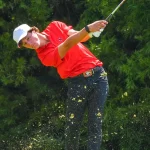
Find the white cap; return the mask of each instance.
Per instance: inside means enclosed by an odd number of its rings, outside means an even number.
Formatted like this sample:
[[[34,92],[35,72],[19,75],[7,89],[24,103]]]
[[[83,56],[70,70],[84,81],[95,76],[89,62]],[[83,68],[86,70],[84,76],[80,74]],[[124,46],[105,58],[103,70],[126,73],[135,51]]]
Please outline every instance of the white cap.
[[[26,24],[23,24],[14,29],[13,34],[13,38],[17,43],[18,45],[20,41],[20,40],[24,38],[27,34],[30,29],[31,31],[31,27]]]

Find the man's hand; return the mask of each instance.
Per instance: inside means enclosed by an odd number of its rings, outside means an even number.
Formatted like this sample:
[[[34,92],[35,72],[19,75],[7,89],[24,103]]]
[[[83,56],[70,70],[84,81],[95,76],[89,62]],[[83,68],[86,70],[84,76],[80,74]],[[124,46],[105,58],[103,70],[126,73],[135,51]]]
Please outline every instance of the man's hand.
[[[104,29],[108,23],[107,21],[103,20],[98,20],[100,21],[96,21],[88,25],[89,31],[92,32],[100,31],[100,29]]]

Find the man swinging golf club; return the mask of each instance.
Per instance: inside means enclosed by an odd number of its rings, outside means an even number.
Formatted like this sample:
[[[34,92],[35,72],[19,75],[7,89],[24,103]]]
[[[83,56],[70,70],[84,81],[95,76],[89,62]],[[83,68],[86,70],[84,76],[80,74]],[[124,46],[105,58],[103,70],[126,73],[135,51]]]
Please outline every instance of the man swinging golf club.
[[[83,118],[84,113],[86,108],[88,109],[88,135],[87,150],[100,150],[101,141],[102,137],[102,124],[103,110],[105,102],[107,97],[108,91],[108,85],[107,74],[103,67],[103,63],[91,53],[89,49],[81,43],[89,40],[93,36],[95,32],[100,32],[100,29],[104,29],[108,23],[106,20],[99,20],[87,25],[79,31],[75,31],[72,26],[68,26],[64,23],[59,21],[53,21],[46,27],[44,31],[40,32],[37,27],[31,27],[26,24],[23,24],[14,29],[13,38],[16,42],[19,47],[25,47],[30,49],[34,49],[38,57],[43,65],[48,66],[52,66],[56,68],[58,73],[62,79],[68,79],[68,98],[66,101],[66,115],[65,138],[65,150],[79,150],[79,143],[80,129]]]
[[[108,92],[108,86],[107,75],[102,67],[103,63],[99,60],[81,43],[89,39],[89,33],[92,32],[98,31],[102,28],[105,28],[108,22],[104,20],[99,20],[88,25],[79,31],[72,30],[72,26],[68,26],[64,23],[59,21],[54,21],[49,24],[44,31],[38,33],[38,29],[35,27],[31,27],[26,24],[23,24],[14,29],[13,36],[14,39],[17,43],[18,47],[24,47],[32,49],[35,49],[35,51],[42,64],[46,66],[52,66],[56,68],[58,73],[62,79],[68,79],[68,98],[66,101],[66,115],[65,138],[65,150],[78,150],[79,144],[80,127],[82,122],[84,112],[87,107],[88,111],[88,150],[99,150],[100,146],[102,133],[101,132],[103,110],[105,102]]]

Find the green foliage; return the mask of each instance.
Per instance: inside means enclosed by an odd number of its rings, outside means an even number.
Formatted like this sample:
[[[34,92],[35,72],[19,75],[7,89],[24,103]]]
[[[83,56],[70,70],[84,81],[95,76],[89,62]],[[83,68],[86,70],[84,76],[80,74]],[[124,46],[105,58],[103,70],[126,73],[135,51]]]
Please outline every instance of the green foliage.
[[[104,125],[103,123],[104,128],[106,128],[108,129],[104,131],[103,138],[105,149],[110,149],[108,148],[115,149],[134,150],[148,150],[149,148],[149,140],[148,136],[149,124],[150,118],[148,117],[149,115],[149,111],[148,102],[144,102],[144,101],[141,103],[137,103],[139,104],[132,103],[134,104],[125,107],[117,108],[110,107],[106,109],[105,113],[106,113],[104,120]],[[122,101],[124,101],[123,98]],[[144,138],[147,137],[147,139]]]
[[[42,66],[36,56],[35,51],[24,49],[18,49],[15,42],[12,39],[12,33],[14,28],[20,24],[26,23],[32,26],[37,26],[42,31],[51,20],[59,20],[64,21],[68,24],[72,24],[77,29],[81,29],[86,25],[96,20],[106,18],[120,2],[120,0],[93,0],[86,0],[82,1],[74,0],[29,0],[14,0],[6,1],[0,0],[0,90],[0,150],[8,150],[13,149],[18,150],[22,149],[27,150],[33,149],[40,150],[63,150],[64,146],[65,103],[67,87],[66,86],[67,82],[60,79],[55,69]],[[103,125],[103,138],[102,149],[114,150],[148,150],[150,146],[149,143],[150,139],[148,134],[150,118],[149,110],[150,90],[149,84],[150,76],[150,69],[149,65],[150,59],[150,44],[149,40],[150,34],[150,0],[131,0],[124,3],[110,20],[108,25],[99,38],[93,38],[86,44],[97,57],[104,62],[104,67],[107,71],[110,85],[110,90],[107,103],[106,104]],[[80,149],[86,149],[87,133],[87,129],[86,125],[87,117],[85,117],[81,131]]]

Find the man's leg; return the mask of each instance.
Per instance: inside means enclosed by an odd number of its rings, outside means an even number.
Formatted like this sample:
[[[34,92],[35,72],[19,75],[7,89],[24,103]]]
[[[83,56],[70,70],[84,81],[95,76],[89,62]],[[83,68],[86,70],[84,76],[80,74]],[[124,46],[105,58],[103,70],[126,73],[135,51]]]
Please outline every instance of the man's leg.
[[[94,80],[97,82],[93,82],[94,87],[92,93],[91,91],[91,96],[89,100],[88,101],[88,135],[88,150],[100,150],[100,148],[102,137],[102,124],[103,110],[105,102],[108,92],[108,85],[107,76],[100,76],[98,80]],[[99,73],[101,74],[103,73]]]
[[[78,150],[79,148],[79,141],[80,129],[86,105],[86,97],[85,97],[87,92],[86,85],[84,85],[82,81],[80,82],[75,83],[77,84],[70,83],[68,89],[68,99],[66,103],[66,119],[65,136],[65,150]]]

